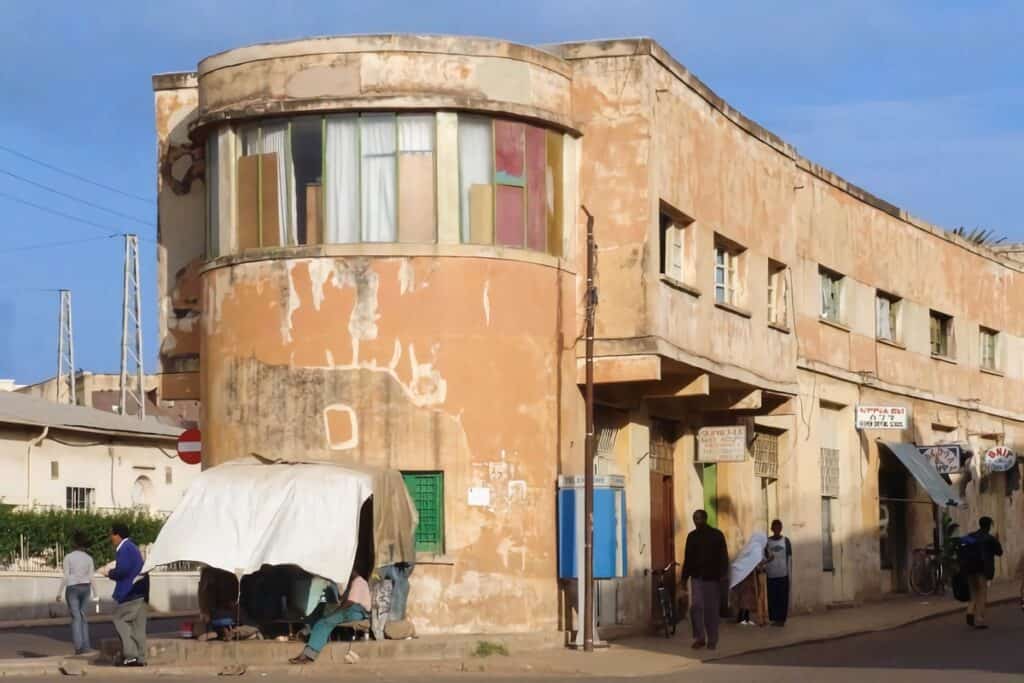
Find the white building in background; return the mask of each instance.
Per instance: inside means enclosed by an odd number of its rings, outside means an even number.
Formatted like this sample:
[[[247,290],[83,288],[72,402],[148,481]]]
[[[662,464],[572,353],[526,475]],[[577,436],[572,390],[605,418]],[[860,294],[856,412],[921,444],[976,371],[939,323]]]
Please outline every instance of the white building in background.
[[[173,509],[201,468],[183,463],[176,455],[176,441],[183,428],[169,425],[149,417],[143,420],[132,416],[122,416],[88,407],[59,404],[44,399],[11,392],[0,392],[0,504],[77,509],[112,509],[141,508],[153,513],[168,513]]]
[[[19,389],[22,387],[16,381],[12,379],[8,379],[0,378],[0,392],[5,392],[14,391]]]

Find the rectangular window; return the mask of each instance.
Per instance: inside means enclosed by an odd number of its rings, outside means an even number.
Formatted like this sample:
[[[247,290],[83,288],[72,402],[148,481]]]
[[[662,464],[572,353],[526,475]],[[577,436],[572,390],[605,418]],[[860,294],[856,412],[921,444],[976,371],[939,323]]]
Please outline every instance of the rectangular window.
[[[933,310],[930,313],[930,329],[931,351],[932,355],[943,357],[951,357],[952,351],[952,317]]]
[[[662,211],[659,216],[659,236],[661,267],[661,273],[678,282],[684,282],[684,227],[678,219],[669,213]]]
[[[403,472],[402,476],[419,516],[419,521],[415,534],[416,552],[444,554],[444,485],[442,472]]]
[[[714,283],[715,287],[715,299],[716,303],[731,305],[737,305],[739,299],[738,292],[738,268],[743,248],[716,236],[716,241],[714,249],[715,267]]]
[[[51,480],[59,480],[59,461],[51,461],[50,466],[50,476]]]
[[[91,488],[77,487],[66,487],[66,508],[70,510],[89,510],[95,508],[95,489]]]
[[[821,533],[822,543],[822,569],[826,572],[834,572],[835,568],[834,561],[833,526],[833,510],[834,502],[832,498],[826,497],[821,497],[821,509],[822,529]]]
[[[998,370],[999,366],[998,359],[998,344],[999,332],[985,327],[980,327],[980,364],[982,368],[993,370]]]
[[[397,237],[396,193],[397,189],[397,139],[396,118],[395,114],[365,114],[360,116],[360,173],[362,236],[363,242],[395,242]]]
[[[893,342],[897,342],[899,338],[899,316],[901,308],[901,299],[897,297],[878,290],[876,294],[876,338]]]
[[[768,321],[773,324],[785,327],[788,323],[788,293],[787,274],[788,270],[786,266],[773,260],[769,260],[768,267]]]
[[[525,127],[526,158],[526,247],[531,250],[544,251],[548,249],[547,241],[548,233],[547,215],[548,211],[547,142],[547,134],[545,130],[532,126]]]
[[[504,246],[523,247],[525,242],[525,128],[524,124],[507,121],[497,120],[493,123],[494,128],[495,164],[495,243]]]
[[[293,158],[295,195],[294,200],[297,244],[319,244],[323,243],[323,212],[322,179],[324,168],[323,150],[324,152],[323,135],[324,123],[322,117],[303,117],[293,120],[291,128],[291,150]]]
[[[239,248],[277,246],[294,244],[295,204],[293,189],[295,183],[291,151],[290,122],[279,122],[246,127],[241,132],[241,156],[238,160],[238,202]]]
[[[324,211],[326,220],[324,242],[330,244],[358,243],[361,238],[360,220],[359,137],[358,117],[354,115],[327,116],[324,121]]]
[[[842,304],[844,276],[824,268],[819,268],[821,287],[821,310],[820,314],[823,319],[838,323],[842,322]]]
[[[435,133],[436,123],[434,114],[411,114],[398,116],[398,143],[399,149],[398,194],[399,242],[427,244],[436,242]]]
[[[463,243],[494,244],[494,199],[492,181],[492,170],[494,157],[491,121],[487,118],[468,116],[458,116],[458,146],[461,204],[461,235]]]
[[[547,233],[547,247],[550,254],[556,257],[561,257],[563,248],[563,134],[553,131],[546,131],[546,160],[545,177],[546,199]]]

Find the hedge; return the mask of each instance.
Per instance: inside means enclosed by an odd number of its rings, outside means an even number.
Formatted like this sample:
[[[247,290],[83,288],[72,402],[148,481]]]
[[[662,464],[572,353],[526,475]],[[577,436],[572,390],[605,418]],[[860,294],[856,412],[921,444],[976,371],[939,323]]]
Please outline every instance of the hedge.
[[[62,545],[66,554],[72,550],[71,537],[75,531],[82,531],[90,541],[88,550],[98,568],[114,559],[114,550],[109,538],[110,526],[116,522],[124,524],[128,527],[132,538],[138,545],[150,544],[155,540],[164,520],[136,511],[102,513],[86,511],[54,510],[39,511],[21,510],[0,506],[0,562],[6,563],[15,559],[19,553],[23,536],[28,546],[28,557],[53,560],[53,547],[57,544]]]

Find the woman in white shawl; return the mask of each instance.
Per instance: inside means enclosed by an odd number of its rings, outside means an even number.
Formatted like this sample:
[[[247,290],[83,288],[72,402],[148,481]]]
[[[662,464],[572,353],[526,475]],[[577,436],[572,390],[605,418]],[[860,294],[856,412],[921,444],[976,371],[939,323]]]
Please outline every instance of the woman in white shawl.
[[[767,610],[762,608],[766,595],[763,582],[758,575],[769,558],[767,551],[767,535],[760,531],[754,533],[732,563],[730,569],[730,588],[734,594],[734,599],[738,612],[738,623],[745,625],[764,625],[763,613]],[[751,621],[751,611],[757,615],[757,622]]]

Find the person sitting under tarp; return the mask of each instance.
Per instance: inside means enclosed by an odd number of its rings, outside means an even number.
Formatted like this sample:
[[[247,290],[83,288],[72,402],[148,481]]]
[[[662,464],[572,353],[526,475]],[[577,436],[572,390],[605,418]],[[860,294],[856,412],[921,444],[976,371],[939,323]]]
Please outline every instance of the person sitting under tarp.
[[[313,612],[310,618],[312,625],[307,643],[303,651],[288,662],[299,665],[313,663],[327,643],[336,626],[368,619],[371,607],[371,599],[369,585],[363,577],[353,571],[345,594],[340,597],[338,587],[332,583],[324,592],[322,606]]]

